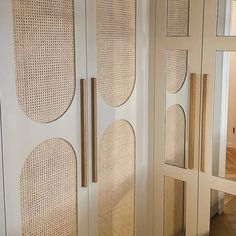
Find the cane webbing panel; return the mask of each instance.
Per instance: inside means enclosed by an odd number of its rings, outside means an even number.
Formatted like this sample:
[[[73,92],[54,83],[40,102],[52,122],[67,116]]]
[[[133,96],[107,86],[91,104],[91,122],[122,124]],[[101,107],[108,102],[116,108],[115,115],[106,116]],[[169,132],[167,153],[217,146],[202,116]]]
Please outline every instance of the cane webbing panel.
[[[20,181],[21,197],[22,231],[23,236],[35,235],[56,236],[63,236],[67,235],[73,236],[77,236],[77,219],[76,168],[76,158],[75,153],[71,145],[62,139],[54,138],[45,141],[40,144],[31,152],[26,161],[22,170]]]
[[[136,27],[135,23],[136,11],[136,0],[97,0],[97,62],[98,84],[98,88],[99,92],[106,103],[111,106],[118,106],[124,103],[129,97],[132,92],[135,82],[136,54],[135,50],[136,46]]]
[[[181,236],[185,235],[185,210],[184,212],[185,206],[185,183],[182,181],[169,177],[165,177],[165,182],[164,203],[164,236]]]
[[[134,211],[135,204],[134,187],[135,171],[135,137],[134,132],[130,124],[123,120],[118,120],[111,124],[105,131],[100,141],[99,148],[98,177],[98,235],[101,236],[122,235],[129,236],[134,235],[134,216],[135,210]]]
[[[13,0],[13,23],[15,51],[16,79],[17,96],[21,108],[29,118],[35,121],[44,123],[53,121],[63,115],[70,105],[74,96],[75,86],[75,66],[74,60],[75,56],[74,39],[74,11],[73,0],[44,0],[40,1],[34,0]]]
[[[185,37],[189,35],[189,0],[168,0],[167,13],[167,36],[181,36]]]
[[[186,123],[185,114],[182,108],[178,105],[173,105],[167,110],[166,123],[166,136],[165,159],[166,163],[184,168],[185,166],[185,145]]]
[[[188,56],[188,52],[185,50],[167,50],[166,61],[166,77],[167,87],[167,91],[171,93],[175,93],[179,91],[181,88],[185,80],[187,73]]]

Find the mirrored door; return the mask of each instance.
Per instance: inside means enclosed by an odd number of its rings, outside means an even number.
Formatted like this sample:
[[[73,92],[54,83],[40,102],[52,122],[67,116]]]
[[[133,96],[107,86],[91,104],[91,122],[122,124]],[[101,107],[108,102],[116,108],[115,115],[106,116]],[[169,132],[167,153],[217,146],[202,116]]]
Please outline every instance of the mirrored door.
[[[203,45],[203,55],[202,70],[204,74],[202,84],[202,117],[201,140],[201,158],[199,186],[199,218],[198,235],[235,235],[236,213],[235,207],[236,191],[236,148],[235,144],[236,139],[235,132],[236,119],[235,112],[235,94],[236,82],[235,78],[236,54],[236,2],[232,0],[211,0],[205,2],[205,15]]]
[[[159,0],[156,6],[156,48],[155,107],[155,153],[154,158],[155,164],[154,181],[155,179],[154,194],[155,203],[154,212],[155,228],[154,235],[196,235],[197,229],[197,207],[198,175],[198,153],[200,94],[201,54],[202,23],[203,11],[203,1],[175,0]]]

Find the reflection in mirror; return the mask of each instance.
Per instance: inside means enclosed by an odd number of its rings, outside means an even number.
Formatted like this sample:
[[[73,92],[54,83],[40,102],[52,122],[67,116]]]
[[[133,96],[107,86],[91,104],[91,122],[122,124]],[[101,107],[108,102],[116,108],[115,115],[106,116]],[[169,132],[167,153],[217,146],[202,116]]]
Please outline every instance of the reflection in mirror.
[[[215,176],[224,178],[236,181],[236,135],[235,131],[236,125],[236,108],[235,104],[236,98],[236,52],[220,51],[216,51],[216,70],[215,83],[214,87],[215,91],[214,100],[214,124],[213,135],[212,166],[212,174]]]
[[[173,105],[167,110],[166,119],[166,132],[165,137],[166,135],[165,144],[165,160],[167,164],[177,166],[183,168],[185,168],[185,143],[186,123],[185,114],[183,108],[179,105]]]
[[[174,36],[179,37],[185,37],[189,36],[189,11],[190,1],[188,0],[168,0],[167,3],[167,25],[166,34],[169,38]]]
[[[165,139],[165,163],[171,165],[180,167],[185,169],[186,161],[186,148],[188,142],[186,132],[187,134],[188,106],[189,93],[188,78],[188,50],[171,49],[167,49],[166,52],[165,81],[166,83],[166,116]]]
[[[217,30],[217,35],[220,36],[236,36],[236,1],[234,0],[219,0],[218,3],[218,11]]]
[[[188,51],[186,50],[175,50],[171,49],[166,51],[166,83],[167,91],[170,93],[174,94],[178,92],[182,87],[185,81],[187,75],[188,59]]]
[[[212,189],[211,194],[211,207],[210,211],[211,215],[210,226],[210,236],[221,236],[225,235],[230,236],[235,236],[236,228],[236,196],[226,193],[220,192]]]
[[[175,236],[173,235],[184,236],[185,234],[185,182],[166,176],[165,179],[164,206],[164,236]]]

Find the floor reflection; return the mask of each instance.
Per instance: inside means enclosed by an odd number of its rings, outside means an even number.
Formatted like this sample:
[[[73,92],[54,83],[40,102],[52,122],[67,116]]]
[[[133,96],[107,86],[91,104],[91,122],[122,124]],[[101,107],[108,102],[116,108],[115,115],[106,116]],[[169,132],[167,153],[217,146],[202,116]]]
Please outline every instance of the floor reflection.
[[[212,217],[211,222],[210,231],[210,235],[215,236],[235,236],[236,234],[236,196],[228,194],[224,194],[224,204],[223,211],[220,215],[218,214]],[[226,178],[232,180],[236,180],[236,149],[228,148],[227,147],[226,162]]]
[[[232,180],[236,180],[236,149],[232,148],[227,148],[226,157],[226,178]]]

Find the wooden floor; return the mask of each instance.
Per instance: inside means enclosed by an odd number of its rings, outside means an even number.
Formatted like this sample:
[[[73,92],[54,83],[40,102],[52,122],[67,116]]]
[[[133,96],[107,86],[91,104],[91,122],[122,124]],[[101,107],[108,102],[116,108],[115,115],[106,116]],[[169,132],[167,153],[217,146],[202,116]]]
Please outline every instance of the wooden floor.
[[[223,214],[214,216],[211,220],[211,228],[210,235],[213,236],[236,236],[236,197],[232,195],[228,194],[225,194],[225,201],[224,210]],[[236,149],[227,148],[226,157],[226,176],[224,176],[228,179],[235,180],[236,182]]]

